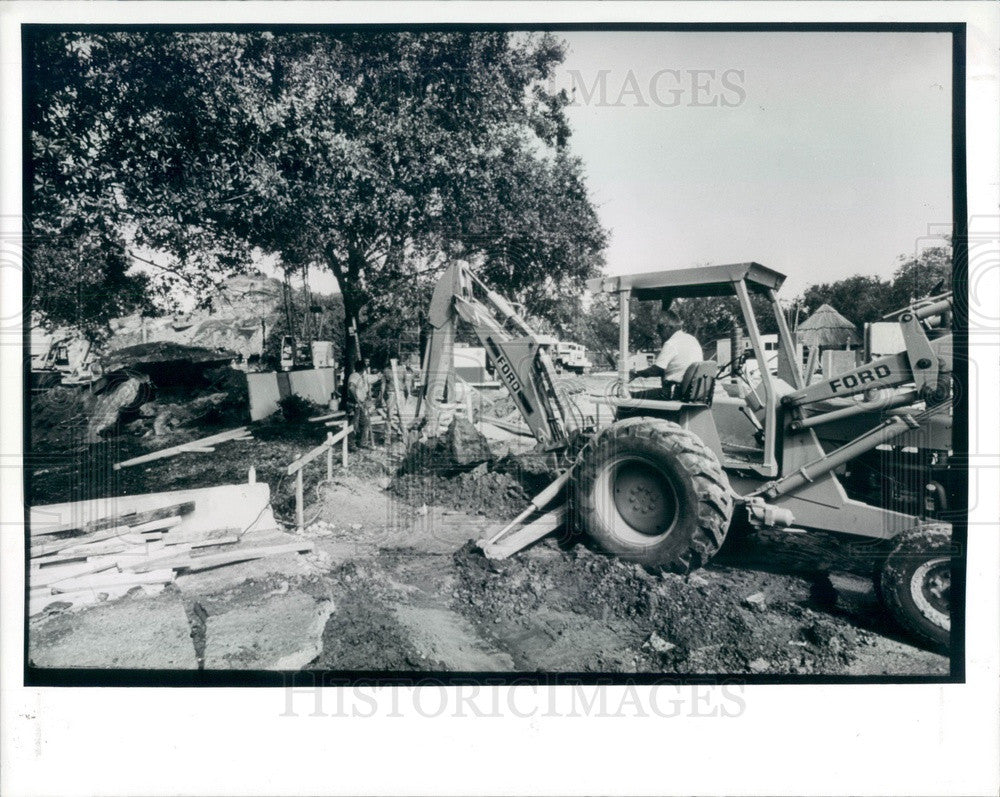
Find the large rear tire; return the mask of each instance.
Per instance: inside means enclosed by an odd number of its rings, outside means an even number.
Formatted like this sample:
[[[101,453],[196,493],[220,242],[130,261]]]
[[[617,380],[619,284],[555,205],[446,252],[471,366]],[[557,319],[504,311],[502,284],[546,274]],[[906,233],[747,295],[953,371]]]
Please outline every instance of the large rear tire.
[[[950,593],[952,550],[951,528],[948,524],[928,524],[905,532],[895,539],[895,546],[885,561],[878,580],[880,594],[884,605],[899,625],[913,636],[937,649],[947,649],[950,641]]]
[[[573,492],[573,509],[577,524],[605,551],[645,566],[685,573],[704,565],[721,548],[732,517],[733,503],[729,482],[714,453],[695,434],[668,420],[635,417],[615,424],[596,437],[583,453]]]

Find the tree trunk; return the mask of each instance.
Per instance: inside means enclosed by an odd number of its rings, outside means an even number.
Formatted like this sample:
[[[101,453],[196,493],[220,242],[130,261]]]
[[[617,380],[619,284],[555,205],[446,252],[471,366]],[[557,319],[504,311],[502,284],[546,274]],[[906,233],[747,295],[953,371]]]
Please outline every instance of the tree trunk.
[[[341,408],[346,410],[347,394],[347,381],[355,369],[355,363],[361,356],[361,352],[358,351],[357,342],[359,334],[352,333],[352,327],[357,330],[359,312],[360,308],[355,300],[348,298],[348,293],[344,291],[343,296],[345,317],[344,322],[344,343],[343,352],[344,380],[341,390]]]
[[[355,362],[361,358],[363,353],[359,351],[360,326],[359,317],[364,302],[357,287],[363,260],[356,252],[350,251],[345,268],[344,261],[332,254],[328,255],[328,261],[340,288],[344,307],[344,339],[343,356],[344,378],[341,387],[341,408],[346,409],[348,393],[346,386],[349,378],[355,369]]]

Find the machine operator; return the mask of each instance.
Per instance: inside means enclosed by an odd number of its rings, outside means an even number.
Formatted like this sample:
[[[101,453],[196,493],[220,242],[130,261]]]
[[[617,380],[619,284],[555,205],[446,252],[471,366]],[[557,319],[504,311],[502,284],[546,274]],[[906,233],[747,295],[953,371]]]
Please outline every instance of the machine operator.
[[[660,351],[653,364],[644,369],[630,371],[629,380],[644,377],[661,377],[662,391],[660,397],[670,399],[683,378],[688,367],[692,364],[704,360],[702,348],[698,340],[692,335],[682,330],[682,322],[678,314],[671,310],[665,310],[660,313],[657,323],[657,332],[663,343]]]

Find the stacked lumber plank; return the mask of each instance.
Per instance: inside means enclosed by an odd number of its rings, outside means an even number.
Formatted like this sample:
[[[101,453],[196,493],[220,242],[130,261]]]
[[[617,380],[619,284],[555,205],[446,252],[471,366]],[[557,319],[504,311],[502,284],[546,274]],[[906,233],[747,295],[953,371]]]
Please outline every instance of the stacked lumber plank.
[[[159,591],[178,575],[284,553],[311,551],[312,544],[277,532],[269,506],[269,491],[266,484],[250,484],[130,497],[101,504],[94,502],[33,508],[30,540],[29,613],[33,615],[55,601],[65,601],[76,606],[122,595],[138,586],[145,591]],[[78,516],[79,522],[45,523],[42,518]]]

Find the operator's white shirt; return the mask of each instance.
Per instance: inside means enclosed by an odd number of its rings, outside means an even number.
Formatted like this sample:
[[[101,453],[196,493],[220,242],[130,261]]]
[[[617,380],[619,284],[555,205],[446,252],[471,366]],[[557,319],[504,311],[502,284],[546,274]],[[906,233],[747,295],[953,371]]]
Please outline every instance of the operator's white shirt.
[[[704,361],[703,351],[697,339],[684,331],[677,330],[663,345],[656,359],[653,363],[665,371],[663,379],[675,382],[680,382],[686,370],[692,363]]]

